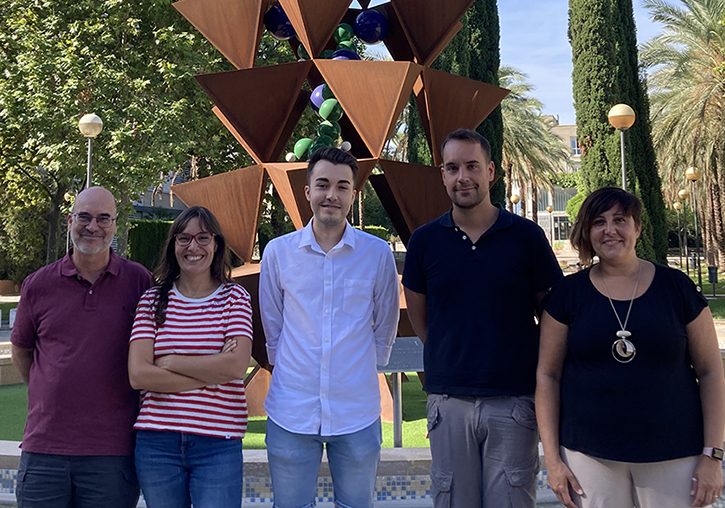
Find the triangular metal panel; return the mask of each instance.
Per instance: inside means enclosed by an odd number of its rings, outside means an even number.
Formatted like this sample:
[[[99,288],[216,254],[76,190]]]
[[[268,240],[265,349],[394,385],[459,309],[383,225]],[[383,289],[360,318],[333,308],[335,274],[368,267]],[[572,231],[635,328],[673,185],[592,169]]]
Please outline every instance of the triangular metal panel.
[[[444,2],[439,0],[392,0],[392,5],[418,63],[428,66],[434,60],[461,27],[460,21],[467,10],[473,4],[474,0],[448,0]]]
[[[410,232],[441,215],[451,207],[451,201],[442,182],[441,169],[437,167],[384,160],[379,160],[380,165],[385,175],[388,184],[407,226]]]
[[[443,163],[440,145],[449,133],[459,128],[476,129],[508,94],[510,90],[467,78],[428,68],[424,68],[414,88],[421,118],[425,112],[427,119],[423,124],[433,157],[434,165],[439,165]]]
[[[259,45],[263,31],[263,17],[270,0],[180,0],[172,5],[238,69],[245,69],[253,67],[257,49]]]
[[[173,186],[172,191],[188,206],[203,206],[210,210],[218,220],[230,249],[234,251],[240,259],[246,263],[250,262],[252,257],[263,196],[266,185],[266,177],[262,166],[256,165],[245,168]]]
[[[309,55],[316,57],[322,52],[345,14],[352,0],[280,0],[280,4],[284,10],[296,32],[297,36],[307,50]]]
[[[313,62],[305,61],[256,68],[195,76],[197,80],[219,109],[226,121],[234,128],[235,136],[244,140],[244,145],[255,160],[265,162],[278,159],[286,141],[285,135],[289,136],[302,114],[309,93],[301,90]]]
[[[305,196],[304,189],[306,185],[306,176],[307,162],[297,162],[295,163],[267,163],[264,166],[288,213],[296,229],[301,229],[308,223],[312,216],[312,211],[308,201]]]
[[[379,157],[412,90],[413,85],[423,67],[411,62],[323,60],[316,60],[315,64],[374,158]]]
[[[231,275],[233,280],[240,284],[246,289],[250,296],[252,308],[253,341],[252,350],[252,356],[263,369],[269,369],[269,364],[266,352],[266,339],[263,327],[261,321],[261,314],[259,304],[258,292],[259,284],[259,277],[261,265],[258,263],[247,263],[242,266],[233,269]]]
[[[355,189],[358,193],[363,188],[365,184],[378,162],[378,159],[357,159],[359,169],[355,187]]]

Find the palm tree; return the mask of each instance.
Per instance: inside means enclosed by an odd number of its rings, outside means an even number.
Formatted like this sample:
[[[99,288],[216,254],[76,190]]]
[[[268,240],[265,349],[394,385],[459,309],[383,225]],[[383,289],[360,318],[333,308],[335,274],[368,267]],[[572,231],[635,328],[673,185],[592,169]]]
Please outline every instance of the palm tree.
[[[648,80],[650,95],[654,142],[660,164],[665,195],[673,202],[677,191],[685,185],[684,170],[689,166],[697,166],[704,176],[697,186],[698,200],[702,214],[703,236],[709,264],[718,262],[721,270],[725,270],[725,236],[722,193],[725,188],[725,172],[722,167],[725,160],[725,27],[725,0],[680,0],[675,4],[662,0],[650,0],[646,5],[653,20],[663,24],[663,33],[643,45],[641,56],[644,66],[654,69]]]
[[[553,190],[551,177],[565,166],[568,154],[560,139],[550,131],[554,125],[551,119],[542,115],[543,104],[529,94],[535,89],[527,80],[528,76],[522,72],[510,66],[501,66],[499,70],[500,86],[511,91],[501,104],[504,130],[503,155],[503,169],[505,177],[506,196],[510,198],[514,182],[519,188],[524,189],[529,185],[532,190],[532,219],[538,223],[538,212],[537,205],[539,188],[543,186]],[[508,205],[509,211],[514,210],[509,200]],[[525,205],[522,199],[522,210]]]

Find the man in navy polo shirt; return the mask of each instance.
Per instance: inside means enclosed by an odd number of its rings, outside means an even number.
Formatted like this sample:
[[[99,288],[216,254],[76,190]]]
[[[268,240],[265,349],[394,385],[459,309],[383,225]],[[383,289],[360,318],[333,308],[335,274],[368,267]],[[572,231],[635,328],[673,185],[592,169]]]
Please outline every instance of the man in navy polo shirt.
[[[442,179],[453,206],[449,212],[416,230],[409,241],[403,277],[409,317],[415,331],[424,343],[425,391],[429,393],[427,415],[432,458],[431,474],[435,507],[462,506],[469,508],[535,507],[535,482],[538,469],[538,440],[533,399],[538,349],[538,328],[535,318],[546,290],[563,275],[542,229],[536,224],[491,204],[488,188],[495,177],[489,142],[474,131],[460,129],[448,135],[442,146],[443,160]]]
[[[142,293],[152,285],[152,276],[142,265],[119,258],[110,247],[116,230],[116,207],[112,193],[100,187],[91,187],[77,196],[67,223],[74,245],[64,258],[37,271],[25,279],[11,337],[13,362],[28,385],[28,412],[18,473],[16,493],[19,508],[130,508],[136,505],[139,493],[133,462],[134,439],[133,426],[138,410],[138,395],[130,386],[127,372],[128,344],[136,305]]]

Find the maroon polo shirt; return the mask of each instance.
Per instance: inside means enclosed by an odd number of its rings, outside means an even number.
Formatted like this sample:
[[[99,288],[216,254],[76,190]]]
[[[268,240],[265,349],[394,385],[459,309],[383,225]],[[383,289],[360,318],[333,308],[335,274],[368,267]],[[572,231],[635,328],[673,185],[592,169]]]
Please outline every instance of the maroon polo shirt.
[[[142,293],[152,285],[152,275],[140,264],[122,259],[112,252],[105,271],[93,285],[80,276],[71,259],[71,251],[62,259],[37,271],[25,279],[10,340],[17,347],[34,350],[28,389],[28,415],[21,448],[28,452],[64,455],[133,455],[133,428],[138,409],[138,394],[130,387],[127,370],[128,346],[136,305]]]

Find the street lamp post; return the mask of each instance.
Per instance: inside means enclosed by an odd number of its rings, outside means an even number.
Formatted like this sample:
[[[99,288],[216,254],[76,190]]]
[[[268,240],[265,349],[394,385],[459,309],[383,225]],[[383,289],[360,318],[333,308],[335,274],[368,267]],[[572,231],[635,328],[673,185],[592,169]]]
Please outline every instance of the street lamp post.
[[[678,243],[679,263],[680,268],[682,264],[682,234],[680,216],[680,212],[682,208],[682,204],[678,201],[673,202],[673,208],[677,211],[678,228],[677,232],[678,236]]]
[[[554,246],[554,222],[553,215],[554,207],[550,205],[546,207],[547,212],[549,212],[550,216],[550,225],[551,243],[552,249]]]
[[[700,170],[695,167],[691,167],[686,170],[685,176],[691,183],[692,192],[691,193],[693,208],[695,235],[696,253],[696,267],[698,279],[698,288],[702,290],[702,282],[700,260],[700,245],[698,229],[698,218],[695,183],[701,178]]]
[[[687,233],[687,222],[686,209],[683,213],[683,234],[684,252],[686,267],[687,274],[690,275],[689,258],[688,246]],[[689,191],[686,189],[682,189],[678,192],[678,196],[681,200],[686,201],[689,197]]]
[[[92,139],[96,137],[103,129],[103,123],[100,117],[94,114],[86,114],[79,120],[78,127],[84,137],[88,138],[88,151],[87,164],[86,187],[87,188],[91,187],[92,160]]]
[[[626,191],[626,173],[625,150],[625,138],[624,131],[628,130],[634,124],[636,116],[634,110],[629,106],[625,104],[617,104],[611,108],[608,114],[609,123],[616,129],[620,131],[621,147],[622,181],[622,189]]]
[[[510,201],[514,206],[514,212],[518,214],[516,207],[520,201],[521,199],[519,195],[517,194],[512,194],[509,199]]]

